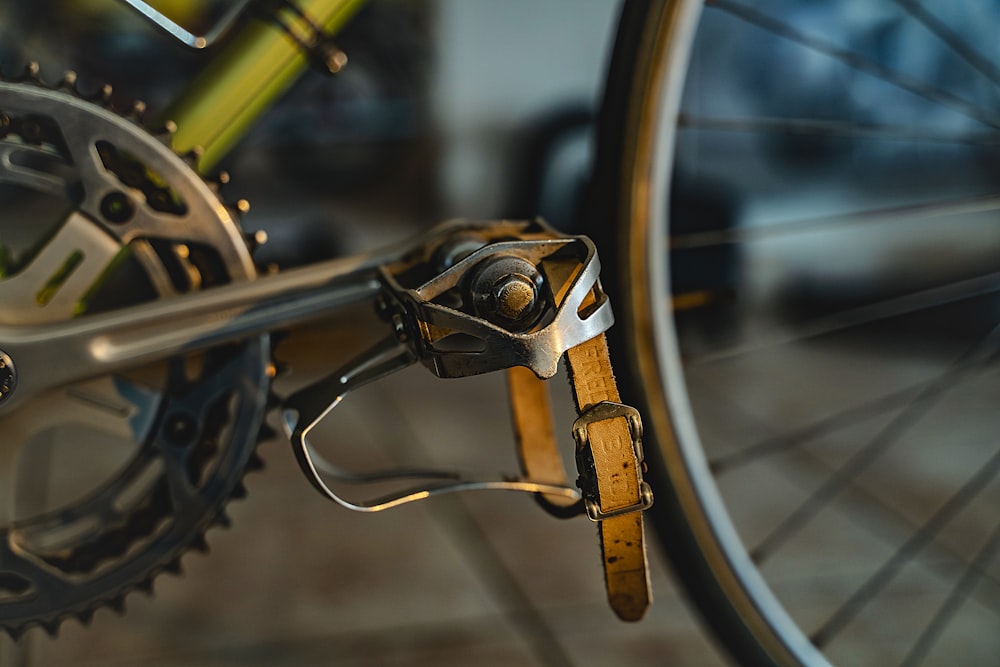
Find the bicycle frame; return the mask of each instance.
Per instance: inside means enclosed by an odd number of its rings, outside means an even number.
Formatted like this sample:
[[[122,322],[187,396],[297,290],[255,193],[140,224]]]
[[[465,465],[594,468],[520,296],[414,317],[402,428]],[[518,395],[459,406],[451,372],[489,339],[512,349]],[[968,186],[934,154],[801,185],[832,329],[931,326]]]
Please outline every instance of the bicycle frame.
[[[309,66],[301,41],[315,37],[308,32],[314,27],[322,28],[326,35],[335,34],[368,0],[304,0],[294,12],[287,8],[275,10],[283,13],[285,23],[280,27],[260,21],[247,24],[213,60],[203,73],[187,87],[162,117],[176,123],[178,129],[172,140],[173,150],[182,153],[197,149],[200,153],[198,168],[202,173],[210,172],[264,111],[268,109]],[[306,15],[313,26],[305,23]]]

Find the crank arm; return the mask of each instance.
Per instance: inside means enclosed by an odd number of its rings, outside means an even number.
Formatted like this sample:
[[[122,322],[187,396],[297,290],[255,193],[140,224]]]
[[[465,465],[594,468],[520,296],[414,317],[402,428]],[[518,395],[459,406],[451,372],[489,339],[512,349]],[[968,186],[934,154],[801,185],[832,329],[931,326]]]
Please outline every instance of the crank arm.
[[[377,267],[396,254],[392,252],[339,259],[173,299],[167,299],[109,313],[78,318],[54,324],[24,326],[0,325],[0,413],[10,410],[30,396],[74,382],[119,371],[178,354],[195,352],[228,342],[321,318],[349,305],[373,299],[379,289]]]

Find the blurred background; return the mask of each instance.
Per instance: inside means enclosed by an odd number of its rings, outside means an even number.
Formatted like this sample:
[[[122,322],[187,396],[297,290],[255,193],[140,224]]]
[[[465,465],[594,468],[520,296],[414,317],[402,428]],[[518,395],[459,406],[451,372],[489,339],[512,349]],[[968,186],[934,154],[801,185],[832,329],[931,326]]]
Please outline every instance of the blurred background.
[[[995,3],[969,3],[922,13],[914,2],[780,0],[767,6],[719,0],[705,8],[681,105],[674,178],[669,186],[671,277],[684,372],[700,435],[741,534],[772,586],[806,630],[821,628],[881,564],[906,553],[902,576],[846,630],[831,654],[843,664],[898,664],[955,590],[953,582],[972,571],[974,596],[927,664],[954,664],[954,655],[995,665],[998,573],[992,537],[1000,486],[992,476],[963,504],[956,523],[928,532],[928,521],[990,460],[997,427],[995,358],[1000,227],[996,226],[1000,72]],[[326,504],[303,481],[280,438],[260,446],[268,468],[249,477],[249,498],[232,505],[233,528],[210,533],[211,555],[184,558],[184,578],[161,577],[154,599],[132,594],[124,617],[103,609],[88,630],[67,622],[56,642],[33,630],[26,651],[7,659],[33,665],[570,665],[725,664],[675,590],[657,545],[651,547],[656,603],[643,623],[622,627],[605,607],[593,526],[548,518],[527,498],[487,495],[444,499],[368,518]],[[385,245],[449,218],[544,217],[565,231],[582,231],[595,119],[621,3],[608,0],[375,0],[337,38],[351,61],[337,77],[307,73],[222,164],[233,178],[224,194],[252,202],[243,225],[269,234],[256,259],[285,268]],[[442,382],[415,368],[352,395],[316,436],[331,457],[359,463],[438,460],[507,471],[516,466],[501,376]],[[155,117],[212,54],[187,52],[115,0],[88,2],[7,2],[0,11],[0,61],[9,73],[33,58],[54,81],[65,68],[77,69],[84,91],[110,81],[120,104],[143,98]],[[276,353],[293,371],[277,388],[287,393],[366,347],[382,327],[366,307],[290,335]],[[171,8],[191,21],[221,5],[176,1]],[[569,396],[560,395],[561,419],[568,422]]]

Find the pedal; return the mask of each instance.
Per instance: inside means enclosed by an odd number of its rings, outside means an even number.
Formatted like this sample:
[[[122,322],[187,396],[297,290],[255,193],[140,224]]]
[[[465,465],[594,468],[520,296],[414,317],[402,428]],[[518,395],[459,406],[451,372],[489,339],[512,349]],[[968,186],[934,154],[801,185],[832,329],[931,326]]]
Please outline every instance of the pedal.
[[[652,493],[642,477],[641,424],[636,410],[620,404],[603,333],[614,323],[610,304],[598,281],[600,265],[593,243],[585,237],[563,236],[539,222],[452,223],[436,229],[397,260],[380,267],[381,289],[376,308],[391,330],[384,340],[331,376],[289,396],[283,407],[284,424],[300,467],[318,491],[341,506],[363,512],[375,512],[452,491],[499,489],[533,493],[546,510],[560,517],[586,514],[600,526],[607,593],[612,607],[622,620],[641,619],[650,600],[642,514],[652,503]],[[437,469],[395,469],[357,475],[321,459],[308,443],[309,432],[353,390],[419,361],[440,378],[456,378],[507,369],[522,474],[498,479]],[[577,441],[578,489],[570,486],[557,448],[543,380],[555,375],[561,358],[566,358],[580,416],[573,429]],[[401,491],[365,500],[349,500],[330,485],[339,483],[362,484],[389,480],[417,482]]]

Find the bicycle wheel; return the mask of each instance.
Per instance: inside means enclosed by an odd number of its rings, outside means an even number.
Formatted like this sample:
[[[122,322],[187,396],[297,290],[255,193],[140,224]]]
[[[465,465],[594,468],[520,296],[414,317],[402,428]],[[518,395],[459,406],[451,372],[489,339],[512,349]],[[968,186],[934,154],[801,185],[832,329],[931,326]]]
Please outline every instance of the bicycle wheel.
[[[653,519],[681,582],[721,642],[741,664],[996,664],[998,645],[1000,452],[995,444],[998,334],[998,147],[1000,71],[994,31],[1000,8],[963,2],[946,8],[911,1],[822,3],[788,0],[761,5],[744,0],[643,0],[626,2],[600,118],[593,231],[604,251],[606,282],[619,318],[612,336],[620,374],[647,422],[647,449],[657,500]]]

